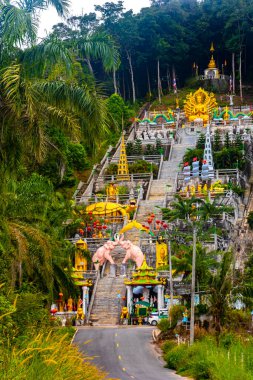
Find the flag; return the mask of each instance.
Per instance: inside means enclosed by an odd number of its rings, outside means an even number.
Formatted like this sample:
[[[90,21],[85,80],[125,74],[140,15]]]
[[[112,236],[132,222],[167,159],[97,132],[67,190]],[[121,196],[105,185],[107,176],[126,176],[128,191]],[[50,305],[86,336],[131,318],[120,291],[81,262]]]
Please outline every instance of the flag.
[[[175,71],[173,68],[173,88],[175,95],[177,93],[177,89],[176,78]]]
[[[174,93],[177,93],[177,87],[175,73],[173,76],[173,85]]]
[[[229,90],[232,94],[232,75],[230,75],[229,84]]]

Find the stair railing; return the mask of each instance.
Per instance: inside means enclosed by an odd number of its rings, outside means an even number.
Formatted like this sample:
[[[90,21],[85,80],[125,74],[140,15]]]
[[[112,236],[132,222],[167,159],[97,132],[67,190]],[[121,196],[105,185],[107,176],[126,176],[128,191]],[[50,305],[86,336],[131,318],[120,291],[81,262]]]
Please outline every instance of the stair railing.
[[[153,180],[153,171],[151,174],[149,183],[146,196],[146,200],[148,200],[151,189],[152,184]]]
[[[163,165],[163,161],[164,159],[163,154],[161,154],[160,159],[159,165],[159,169],[157,177],[157,179],[160,179],[162,169]]]
[[[139,192],[136,204],[136,208],[134,213],[133,220],[137,220],[136,219],[138,212],[140,201],[140,194]]]
[[[96,292],[99,279],[100,275],[99,277],[99,271],[97,271],[97,275],[93,290],[89,305],[86,318],[86,324],[90,323],[89,322],[90,317],[94,301]]]
[[[107,262],[107,260],[106,260],[103,265],[101,273],[101,278],[105,277],[104,276],[105,269]]]

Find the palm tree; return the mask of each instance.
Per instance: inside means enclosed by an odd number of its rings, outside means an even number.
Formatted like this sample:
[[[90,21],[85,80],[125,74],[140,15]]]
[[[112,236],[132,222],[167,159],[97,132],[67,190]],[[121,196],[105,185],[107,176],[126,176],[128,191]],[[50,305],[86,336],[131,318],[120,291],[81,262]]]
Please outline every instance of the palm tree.
[[[13,47],[27,45],[31,45],[35,44],[39,22],[38,11],[47,9],[50,4],[56,9],[57,13],[61,16],[67,15],[70,2],[69,0],[22,0],[18,1],[0,0],[0,21],[1,29],[0,33],[1,49],[3,49],[10,53]]]
[[[62,233],[63,228],[59,227],[67,218],[69,214],[69,208],[65,202],[64,208],[54,195],[52,185],[41,176],[34,174],[28,179],[18,182],[11,179],[5,181],[1,183],[1,194],[2,200],[0,210],[0,228],[1,244],[0,249],[2,257],[6,258],[6,265],[1,265],[1,269],[5,267],[11,274],[10,285],[21,287],[24,279],[30,282],[35,282],[37,287],[52,292],[54,285],[58,289],[60,283],[62,288],[71,287],[71,281],[67,275],[62,269],[68,262],[68,256],[73,247],[64,241]],[[4,277],[5,273],[1,273],[1,280],[7,280]],[[59,225],[54,225],[56,219]]]
[[[82,67],[62,41],[53,37],[47,38],[39,44],[35,45],[37,22],[36,10],[44,9],[48,4],[54,5],[60,15],[65,14],[69,3],[67,0],[38,1],[24,0],[14,5],[8,1],[0,0],[0,25],[2,26],[0,34],[0,62],[2,69],[0,76],[0,119],[1,131],[0,148],[1,161],[6,163],[8,158],[8,166],[13,172],[26,152],[35,157],[37,161],[41,161],[45,157],[46,149],[54,147],[46,132],[46,127],[55,126],[64,130],[74,142],[82,139],[93,151],[97,148],[108,132],[107,113],[107,106],[100,87],[95,82],[94,78],[90,81],[82,72]],[[112,69],[118,61],[118,53],[112,40],[105,36],[94,36],[82,40],[82,47],[89,54],[93,54],[94,58],[101,58],[107,70]],[[21,50],[16,46],[28,44],[29,49]],[[9,146],[13,146],[10,152]]]
[[[226,206],[218,204],[218,198],[215,198],[213,202],[212,202],[207,198],[204,200],[200,200],[198,201],[200,206],[198,210],[198,216],[204,221],[217,218],[218,217],[224,213],[222,212],[229,212],[233,211],[233,208],[231,207]]]
[[[232,288],[232,267],[233,257],[231,252],[225,252],[219,267],[212,275],[209,282],[209,290],[208,301],[210,305],[209,309],[209,313],[214,317],[214,323],[218,336],[221,331],[225,316],[229,308],[229,298],[230,292]]]
[[[193,197],[188,199],[189,198],[184,198],[179,195],[175,196],[176,201],[172,202],[170,206],[171,207],[170,209],[166,208],[162,208],[163,217],[164,219],[169,221],[170,222],[178,219],[181,220],[189,220],[192,215],[193,217],[196,213],[196,209],[192,206],[198,201],[197,199]]]

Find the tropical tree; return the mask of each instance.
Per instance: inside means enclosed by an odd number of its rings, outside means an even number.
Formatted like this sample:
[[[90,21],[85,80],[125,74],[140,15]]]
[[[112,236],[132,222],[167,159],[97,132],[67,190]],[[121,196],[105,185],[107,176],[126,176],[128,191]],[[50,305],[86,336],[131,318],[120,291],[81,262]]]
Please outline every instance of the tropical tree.
[[[60,286],[63,289],[71,287],[71,281],[68,275],[63,270],[63,265],[68,266],[68,255],[71,254],[72,244],[69,248],[69,244],[64,241],[64,232],[63,227],[60,227],[70,214],[70,205],[59,198],[53,192],[53,188],[49,181],[38,175],[33,174],[30,178],[17,182],[12,179],[2,181],[1,186],[1,195],[2,199],[0,211],[0,215],[1,225],[0,229],[1,243],[0,250],[1,280],[5,281],[9,279],[9,285],[21,287],[24,280],[33,283],[39,290],[52,292],[54,288],[59,289]],[[6,276],[7,271],[12,275]]]
[[[212,275],[209,282],[209,292],[208,296],[209,308],[209,313],[213,316],[214,320],[214,324],[218,335],[221,331],[225,316],[228,312],[229,308],[229,298],[230,292],[232,288],[232,270],[233,256],[231,252],[225,252],[222,261],[216,271]]]
[[[192,217],[190,216],[195,216],[196,211],[194,206],[193,208],[193,204],[197,201],[199,201],[192,197],[193,198],[184,198],[179,195],[175,195],[175,201],[171,203],[170,208],[163,208],[162,211],[163,215],[163,219],[164,219],[170,222],[178,219],[187,221]]]

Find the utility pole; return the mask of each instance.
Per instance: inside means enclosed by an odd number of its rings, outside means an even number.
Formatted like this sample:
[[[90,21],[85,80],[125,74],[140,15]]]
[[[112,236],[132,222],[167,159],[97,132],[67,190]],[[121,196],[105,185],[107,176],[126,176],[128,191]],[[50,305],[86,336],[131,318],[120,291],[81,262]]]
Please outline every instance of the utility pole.
[[[191,306],[190,325],[190,344],[191,346],[194,342],[194,311],[195,291],[195,287],[196,267],[196,229],[194,225],[193,227],[193,246],[192,265],[192,275],[191,294]]]
[[[172,308],[173,304],[173,286],[172,273],[172,269],[171,252],[171,242],[169,239],[168,244],[169,261],[170,280],[170,305]]]

